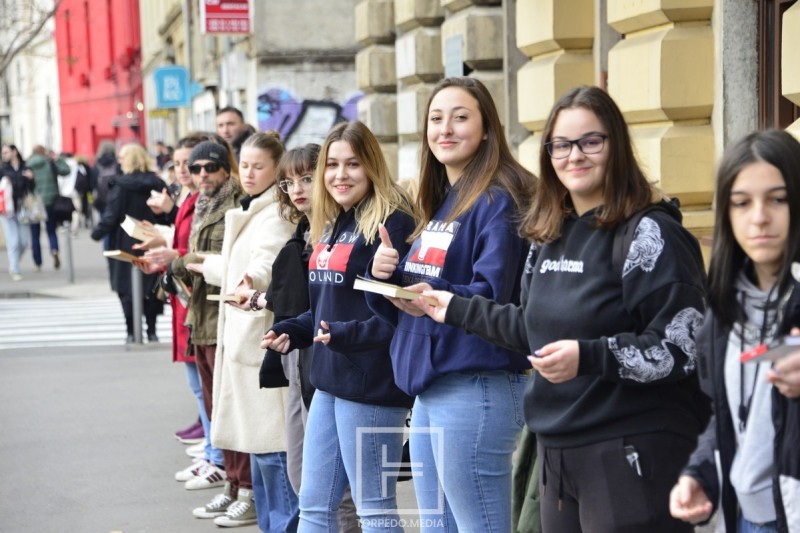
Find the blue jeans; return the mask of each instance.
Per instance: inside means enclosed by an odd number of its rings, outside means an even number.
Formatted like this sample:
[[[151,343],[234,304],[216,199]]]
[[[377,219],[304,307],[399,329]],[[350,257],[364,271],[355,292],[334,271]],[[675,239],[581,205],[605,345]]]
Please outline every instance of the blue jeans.
[[[303,464],[300,494],[300,533],[315,532],[336,533],[338,529],[336,513],[349,480],[363,533],[404,531],[399,525],[396,500],[396,485],[397,467],[401,460],[404,423],[408,410],[400,407],[386,407],[343,400],[318,389],[313,398],[309,412],[303,451]]]
[[[285,451],[276,453],[250,454],[251,472],[256,513],[260,530],[265,533],[294,533],[297,529],[299,517],[298,499],[289,482],[286,457]]]
[[[59,251],[59,245],[56,230],[53,208],[53,206],[45,206],[48,218],[45,223],[45,227],[49,242],[49,246],[51,254]],[[40,240],[41,226],[39,222],[30,224],[31,238],[31,245],[34,263],[37,267],[42,265],[42,258]]]
[[[211,445],[210,437],[211,433],[210,424],[204,405],[202,387],[196,363],[185,363],[187,381],[191,390],[197,399],[201,424],[204,430],[205,438],[204,459],[208,461],[220,466],[224,463],[222,451],[216,448]]]
[[[522,397],[529,375],[500,371],[452,373],[437,380],[417,398],[412,411],[410,445],[413,479],[421,520],[421,531],[496,532],[509,532],[511,526],[512,455],[524,424]]]
[[[2,225],[5,237],[9,264],[9,272],[12,274],[20,274],[20,260],[23,253],[28,244],[28,234],[16,215],[10,217],[0,216],[0,221]]]
[[[767,522],[769,523],[758,524],[748,521],[744,516],[740,514],[739,523],[739,533],[778,533],[777,525],[777,521]]]

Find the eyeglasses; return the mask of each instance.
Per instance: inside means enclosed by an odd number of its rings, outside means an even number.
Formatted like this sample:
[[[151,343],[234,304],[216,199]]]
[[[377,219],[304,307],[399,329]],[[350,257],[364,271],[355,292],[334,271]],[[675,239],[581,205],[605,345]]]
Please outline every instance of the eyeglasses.
[[[282,180],[278,183],[279,187],[283,192],[288,194],[290,191],[297,187],[303,188],[308,186],[313,183],[313,179],[311,175],[306,175],[297,180],[293,180],[289,179],[285,180]]]
[[[221,164],[214,162],[210,162],[205,164],[193,164],[188,167],[190,173],[196,175],[200,174],[201,170],[205,169],[208,174],[210,174],[218,171],[222,168]]]
[[[581,152],[586,155],[595,154],[601,152],[604,147],[604,143],[608,136],[604,134],[593,134],[574,140],[556,140],[544,144],[550,156],[555,159],[562,159],[567,157],[571,154],[573,145],[577,145]]]

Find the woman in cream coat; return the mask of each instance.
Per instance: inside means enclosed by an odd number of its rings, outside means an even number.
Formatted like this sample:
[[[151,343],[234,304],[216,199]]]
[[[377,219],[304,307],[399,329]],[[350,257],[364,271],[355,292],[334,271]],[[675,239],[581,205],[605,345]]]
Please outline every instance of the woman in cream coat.
[[[211,437],[213,445],[223,449],[228,480],[239,478],[238,496],[227,509],[226,515],[214,519],[219,526],[245,525],[257,522],[262,531],[295,531],[298,518],[298,501],[289,483],[286,466],[285,407],[287,388],[259,389],[259,372],[264,353],[259,347],[262,334],[272,326],[273,314],[266,310],[252,310],[250,302],[243,299],[221,304],[218,325],[218,345],[214,370]],[[277,165],[283,153],[283,147],[276,132],[253,134],[242,146],[239,169],[242,187],[248,195],[242,199],[242,208],[228,211],[225,216],[225,231],[221,255],[206,256],[202,268],[205,281],[221,287],[221,295],[233,295],[237,290],[248,289],[265,290],[271,281],[272,262],[295,228],[282,218],[276,195]],[[231,488],[226,484],[227,498]]]

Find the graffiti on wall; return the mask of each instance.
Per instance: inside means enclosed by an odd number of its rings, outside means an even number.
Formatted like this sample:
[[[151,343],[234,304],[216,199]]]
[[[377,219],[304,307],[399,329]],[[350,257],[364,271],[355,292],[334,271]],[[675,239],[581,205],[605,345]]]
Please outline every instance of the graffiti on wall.
[[[322,143],[331,127],[339,122],[358,119],[357,103],[364,94],[359,91],[342,103],[325,100],[298,99],[290,92],[282,88],[270,88],[259,95],[257,100],[258,128],[262,131],[273,129],[280,133],[286,147],[291,148],[309,143]]]

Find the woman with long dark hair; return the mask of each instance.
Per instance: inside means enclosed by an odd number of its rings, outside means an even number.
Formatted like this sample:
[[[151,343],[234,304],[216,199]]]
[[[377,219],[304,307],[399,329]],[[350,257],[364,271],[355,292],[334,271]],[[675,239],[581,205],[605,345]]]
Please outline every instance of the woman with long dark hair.
[[[689,532],[691,528],[669,516],[668,493],[707,420],[695,373],[694,332],[704,312],[704,268],[697,240],[680,225],[680,211],[661,200],[661,194],[649,183],[634,157],[629,130],[618,107],[608,94],[596,87],[579,87],[566,92],[553,107],[542,133],[540,185],[521,228],[532,243],[522,279],[522,305],[500,305],[480,296],[469,298],[431,290],[439,304],[426,308],[432,317],[528,355],[535,371],[525,395],[525,415],[529,429],[536,433],[541,467],[540,486],[542,527],[545,532],[612,531]],[[613,259],[618,230],[631,217],[642,211],[623,264],[617,268]]]
[[[800,362],[800,350],[773,365],[770,360],[742,363],[741,355],[761,345],[770,345],[800,325],[800,189],[800,143],[785,131],[773,130],[751,133],[727,149],[717,171],[715,232],[709,273],[708,310],[697,339],[703,389],[713,400],[714,415],[670,497],[673,516],[695,524],[708,519],[719,503],[727,532],[788,532],[800,527],[800,473],[797,445],[800,440],[800,385],[796,368]],[[723,473],[720,485],[718,469]]]

